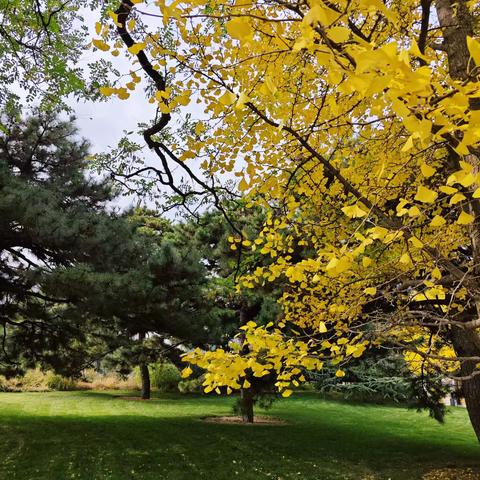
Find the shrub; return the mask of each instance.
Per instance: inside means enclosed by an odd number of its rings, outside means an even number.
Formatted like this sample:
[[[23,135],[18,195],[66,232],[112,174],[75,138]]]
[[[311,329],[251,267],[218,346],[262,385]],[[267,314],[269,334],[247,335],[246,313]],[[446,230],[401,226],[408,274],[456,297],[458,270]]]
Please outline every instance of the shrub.
[[[48,390],[48,374],[42,371],[38,368],[34,369],[30,369],[26,371],[25,375],[18,380],[21,384],[21,391],[44,391]]]
[[[49,371],[47,375],[46,383],[49,389],[59,391],[65,391],[72,390],[76,389],[76,382],[73,380],[54,373]]]
[[[111,372],[111,373],[104,374],[96,373],[89,378],[90,381],[82,384],[85,388],[97,390],[118,390],[122,389],[129,390],[135,390],[141,387],[140,386],[136,374],[133,373],[126,377],[122,377],[116,373]]]
[[[202,386],[204,379],[203,377],[198,377],[198,378],[183,380],[178,383],[178,389],[180,393],[201,393],[204,391]]]
[[[81,380],[82,383],[90,384],[91,383],[99,376],[99,373],[93,368],[89,368],[82,371]]]
[[[0,392],[10,392],[11,390],[8,380],[3,376],[0,376]]]
[[[47,384],[47,375],[39,369],[29,369],[23,376],[19,376],[8,378],[0,375],[0,391],[7,392],[47,391],[49,388]]]
[[[182,380],[180,372],[176,366],[169,362],[163,362],[150,365],[150,369],[151,383],[152,387],[164,392],[175,392],[179,390],[178,386],[180,381]]]

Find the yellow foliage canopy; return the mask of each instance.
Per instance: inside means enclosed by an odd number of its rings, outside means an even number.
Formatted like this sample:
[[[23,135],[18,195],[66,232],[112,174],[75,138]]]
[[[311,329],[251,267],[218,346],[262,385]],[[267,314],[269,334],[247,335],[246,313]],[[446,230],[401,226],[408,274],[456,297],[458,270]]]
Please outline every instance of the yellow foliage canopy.
[[[162,21],[158,29],[128,49],[134,56],[145,50],[155,71],[168,71],[166,86],[155,79],[157,92],[152,98],[166,123],[193,98],[202,109],[201,128],[177,140],[170,150],[182,161],[199,163],[208,178],[234,172],[240,189],[252,204],[265,210],[267,219],[260,236],[245,243],[232,242],[232,248],[253,248],[269,259],[268,266],[239,280],[245,289],[282,278],[287,286],[282,297],[283,316],[276,325],[266,327],[249,324],[242,335],[249,354],[234,349],[211,352],[193,351],[185,359],[207,369],[206,390],[242,387],[247,370],[259,377],[273,371],[278,375],[277,387],[288,395],[290,384],[302,376],[302,369],[320,368],[325,358],[338,365],[361,355],[369,345],[387,342],[414,352],[406,358],[433,368],[452,364],[451,343],[445,332],[477,317],[478,290],[467,277],[476,273],[476,243],[480,190],[480,129],[478,67],[480,63],[480,41],[469,34],[464,44],[449,45],[442,32],[448,21],[465,25],[477,15],[473,1],[456,10],[437,4],[437,12],[426,16],[420,0],[385,2],[377,0],[282,2],[238,2],[190,0],[179,2],[155,2]],[[101,93],[127,98],[127,93],[105,87]],[[291,254],[298,249],[310,252],[301,260]],[[162,38],[162,26],[167,26],[176,35]],[[466,65],[460,60],[472,56]],[[458,253],[470,248],[470,255]],[[103,43],[93,42],[105,51]]]

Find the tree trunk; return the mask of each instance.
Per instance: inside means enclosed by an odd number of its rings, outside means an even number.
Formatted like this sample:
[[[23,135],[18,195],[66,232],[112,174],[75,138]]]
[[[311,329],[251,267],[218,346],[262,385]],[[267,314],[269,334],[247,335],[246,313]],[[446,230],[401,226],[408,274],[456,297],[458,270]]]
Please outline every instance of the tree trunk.
[[[467,409],[471,423],[477,437],[477,439],[480,443],[480,376],[477,375],[472,378],[463,382],[463,386],[462,387]]]
[[[436,10],[443,37],[443,46],[447,55],[449,72],[452,79],[465,82],[469,77],[469,71],[473,66],[467,46],[467,36],[473,36],[474,17],[469,9],[467,0],[436,0]],[[466,360],[461,363],[460,373],[462,377],[471,377],[462,381],[462,389],[471,423],[480,442],[480,375],[472,376],[478,362],[474,360]],[[452,344],[458,357],[480,357],[480,336],[472,329],[452,327]],[[480,230],[478,224],[473,224],[470,233],[472,244],[473,262],[476,266],[473,274],[477,276],[480,272],[478,267],[480,258]],[[480,171],[480,160],[476,154],[465,155],[464,160],[471,164],[476,172]],[[480,216],[480,203],[472,199],[469,206],[471,213],[476,217],[477,221]],[[470,99],[470,107],[473,111],[480,109],[480,105],[478,99]],[[480,318],[480,296],[475,293],[475,300],[477,312],[477,318]]]
[[[240,410],[243,422],[248,423],[254,423],[254,409],[253,411],[254,403],[254,394],[252,389],[241,389],[240,394]]]
[[[254,403],[254,392],[251,387],[247,389],[243,388],[240,391],[240,413],[244,423],[254,423],[254,413],[253,409]],[[240,326],[246,325],[252,316],[248,305],[246,301],[242,301],[239,312],[239,322]],[[242,343],[241,354],[247,355],[249,351],[249,347],[244,342],[245,338],[242,334],[241,339]]]
[[[141,389],[141,393],[142,399],[146,400],[150,399],[151,395],[151,391],[150,376],[148,366],[146,363],[142,363],[141,365],[140,363],[141,385],[142,383]]]
[[[465,398],[466,406],[472,426],[479,441],[480,441],[480,375],[477,374],[468,379],[462,381],[462,391]],[[463,329],[459,327],[452,327],[452,342],[457,356],[462,357],[469,357],[480,356],[480,337],[475,331],[471,330]],[[462,362],[460,372],[462,377],[469,377],[476,369],[477,360],[470,360]]]
[[[450,76],[456,80],[465,80],[468,76],[468,67],[470,56],[467,45],[467,36],[473,36],[473,19],[471,14],[468,9],[466,0],[436,0],[436,6],[437,16],[441,27],[444,41],[443,45],[447,54]]]
[[[150,376],[149,372],[148,365],[145,361],[145,359],[142,354],[139,359],[140,364],[139,365],[141,380],[141,395],[142,399],[146,400],[150,399],[151,395],[151,389]],[[142,346],[146,336],[145,332],[138,332],[138,338],[139,342]]]

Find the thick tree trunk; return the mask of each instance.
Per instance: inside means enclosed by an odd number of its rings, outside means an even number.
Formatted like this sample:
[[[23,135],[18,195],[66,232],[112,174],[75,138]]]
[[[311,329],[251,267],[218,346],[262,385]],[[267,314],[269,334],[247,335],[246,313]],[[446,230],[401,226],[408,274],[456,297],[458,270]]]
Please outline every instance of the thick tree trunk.
[[[462,387],[467,409],[471,423],[476,435],[479,442],[480,442],[480,376],[476,374],[472,379],[464,381]]]
[[[443,34],[443,46],[447,54],[449,69],[449,73],[452,78],[458,80],[465,80],[468,76],[468,67],[470,56],[467,45],[467,36],[473,36],[473,21],[472,16],[468,9],[466,0],[436,0],[436,7],[437,15]]]
[[[248,423],[254,423],[254,409],[253,411],[254,403],[254,394],[252,389],[241,389],[240,394],[240,410],[243,422]]]
[[[462,362],[460,372],[462,377],[472,377],[462,381],[462,389],[471,423],[478,440],[480,441],[480,375],[471,376],[476,369],[477,360],[471,360]],[[463,329],[458,327],[452,327],[452,342],[457,356],[462,357],[469,357],[480,356],[480,337],[475,331]]]
[[[447,55],[449,74],[453,80],[466,81],[469,77],[469,71],[473,66],[467,46],[467,36],[473,36],[474,19],[467,5],[467,0],[436,0],[436,10],[443,37],[443,47]],[[461,363],[460,373],[462,377],[467,377],[462,383],[462,388],[471,423],[480,442],[480,375],[472,375],[476,370],[477,360],[466,360]],[[480,337],[473,329],[452,327],[452,344],[458,357],[480,357]],[[473,274],[477,277],[480,272],[478,267],[480,258],[480,230],[478,224],[474,224],[471,228],[470,234],[472,243],[473,263],[477,266]],[[480,160],[476,154],[465,155],[464,160],[471,164],[476,172],[480,171]],[[480,216],[480,203],[472,199],[469,205],[470,212],[476,217],[477,221]],[[480,297],[477,293],[474,298],[477,309],[477,317],[480,318]],[[470,108],[477,111],[480,107],[479,102],[474,99],[470,101]]]
[[[144,363],[142,363],[141,365],[140,363],[141,385],[141,393],[142,399],[146,400],[150,399],[151,395],[151,391],[150,376],[149,372],[148,365]]]

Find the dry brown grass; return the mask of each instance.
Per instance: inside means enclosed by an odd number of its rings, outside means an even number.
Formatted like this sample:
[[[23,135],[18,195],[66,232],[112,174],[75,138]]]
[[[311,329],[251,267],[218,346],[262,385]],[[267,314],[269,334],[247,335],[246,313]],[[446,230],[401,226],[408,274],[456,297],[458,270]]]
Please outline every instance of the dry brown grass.
[[[124,379],[115,373],[103,374],[89,371],[86,375],[86,381],[82,381],[78,382],[79,387],[83,389],[96,390],[136,390],[140,388],[140,385],[134,372]]]

